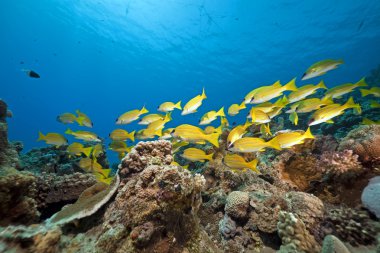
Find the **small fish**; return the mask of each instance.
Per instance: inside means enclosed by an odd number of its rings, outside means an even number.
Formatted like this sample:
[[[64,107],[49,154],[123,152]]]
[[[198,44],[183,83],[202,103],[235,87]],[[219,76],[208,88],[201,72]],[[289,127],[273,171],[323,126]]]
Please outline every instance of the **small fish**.
[[[365,78],[363,78],[356,83],[348,83],[337,86],[330,89],[325,93],[325,97],[336,98],[341,98],[342,96],[351,92],[356,88],[359,87],[364,87],[369,85],[365,82]]]
[[[293,112],[289,115],[289,119],[293,124],[294,125],[298,125],[298,120],[299,120],[297,112]]]
[[[66,138],[62,135],[58,133],[48,133],[45,135],[43,135],[40,131],[39,133],[39,139],[38,137],[37,141],[45,141],[46,144],[56,145],[54,146],[59,147],[63,145],[67,145],[68,142]]]
[[[181,165],[175,161],[173,160],[171,164],[170,165],[174,166],[178,166],[184,168],[184,169],[188,169],[189,165],[188,164],[186,165]]]
[[[250,118],[252,123],[261,124],[267,123],[271,121],[270,117],[267,114],[260,110],[255,108],[256,107],[252,107],[247,118]]]
[[[199,124],[201,125],[205,125],[209,124],[213,121],[217,119],[218,115],[220,117],[225,117],[224,108],[223,106],[218,112],[214,111],[210,111],[204,114],[200,120]]]
[[[109,135],[110,138],[115,141],[126,141],[128,139],[134,142],[135,138],[135,131],[133,131],[129,133],[126,130],[122,129],[114,129]]]
[[[159,114],[149,114],[145,116],[137,123],[140,125],[148,125],[153,122],[159,120],[163,120],[165,117],[165,115]]]
[[[68,151],[70,155],[81,156],[81,154],[83,154],[87,157],[89,157],[91,153],[92,149],[92,147],[89,147],[85,148],[83,144],[76,142],[74,142],[67,147],[67,151]]]
[[[118,153],[125,152],[127,153],[131,151],[131,148],[127,146],[127,144],[125,142],[121,141],[112,141],[109,145],[109,149],[113,151]]]
[[[175,141],[177,142],[172,142],[172,152],[173,154],[177,153],[180,149],[182,147],[189,145],[189,142],[181,141]]]
[[[81,126],[85,126],[91,128],[93,127],[93,124],[91,120],[87,115],[83,113],[79,110],[76,110],[76,113],[78,116],[76,120],[79,125]]]
[[[229,146],[228,150],[230,151],[237,152],[247,153],[259,151],[264,151],[266,147],[267,148],[272,148],[274,149],[281,150],[280,144],[279,143],[276,137],[267,142],[264,140],[260,138],[250,137],[244,137],[237,140]]]
[[[170,139],[172,138],[172,135],[171,134],[174,129],[175,128],[168,128],[163,131],[162,132],[162,136],[159,137],[159,139],[165,139],[163,140]]]
[[[94,172],[94,174],[98,182],[100,182],[110,185],[114,177],[110,177],[109,175],[111,171],[111,169],[104,169],[100,172]]]
[[[36,72],[32,70],[24,69],[21,70],[26,73],[29,77],[34,78],[40,78],[40,75]]]
[[[95,145],[92,150],[92,157],[95,157],[96,158],[102,155],[103,153],[104,155],[104,152],[103,145],[99,143]]]
[[[372,95],[376,97],[380,97],[380,87],[373,87],[367,90],[365,89],[360,89],[360,90],[362,97],[369,96],[367,95]]]
[[[317,110],[326,105],[329,105],[334,103],[332,99],[328,97],[325,97],[321,99],[315,98],[306,99],[304,100],[298,102],[300,102],[297,106],[295,110],[291,112],[303,113],[306,113],[311,112]],[[289,113],[289,111],[286,112]]]
[[[277,108],[279,107],[281,108],[285,107],[288,103],[287,97],[286,96],[282,96],[284,97],[279,98],[275,103],[267,102],[262,103],[255,106],[250,109],[254,108],[262,111],[267,114],[271,112]]]
[[[246,129],[253,124],[251,123],[247,120],[245,124],[243,125],[239,125],[232,129],[229,134],[227,138],[227,147],[228,147],[232,144],[237,140],[241,138],[247,132]]]
[[[217,133],[221,134],[222,132],[222,125],[220,125],[220,126],[216,128],[212,126],[208,126],[204,129],[204,133],[207,134]]]
[[[304,143],[304,140],[307,139],[313,139],[315,138],[312,134],[309,127],[306,132],[302,133],[298,131],[294,131],[288,132],[279,133],[276,137],[282,149],[283,148],[289,148],[295,145]]]
[[[273,110],[266,114],[269,116],[270,120],[271,119],[281,114],[282,112],[283,107],[275,107]]]
[[[157,137],[155,136],[161,137],[162,135],[162,128],[158,129],[152,129],[146,128],[148,129],[143,129],[139,130],[136,134],[136,138],[142,140],[151,139]]]
[[[232,104],[228,109],[228,115],[233,116],[237,115],[240,111],[241,110],[245,109],[246,108],[245,101],[243,101],[240,105],[238,104]]]
[[[380,125],[380,120],[376,121],[371,120],[367,118],[363,118],[362,124],[365,125]]]
[[[101,142],[101,139],[94,133],[87,131],[72,131],[69,127],[65,132],[65,134],[72,135],[77,139],[80,139],[85,141],[96,142]]]
[[[343,60],[339,60],[328,59],[324,60],[317,62],[309,67],[303,75],[301,79],[301,80],[305,80],[309,79],[326,74],[326,72],[337,68],[337,66],[344,63]]]
[[[179,138],[182,140],[190,142],[198,142],[207,141],[214,145],[214,146],[219,147],[219,140],[218,140],[220,135],[218,133],[206,134],[204,133],[202,129],[198,128],[198,127],[187,124],[183,124],[183,125],[178,126],[174,129],[172,133],[173,137]]]
[[[96,159],[92,159],[88,157],[84,158],[82,158],[79,162],[78,166],[86,171],[91,172],[97,172],[101,173],[102,171],[102,166],[98,163]]]
[[[269,90],[281,87],[280,81],[277,81],[271,85],[267,86],[262,86],[258,88],[256,88],[251,91],[247,94],[243,100],[245,104],[247,104],[251,103],[252,99],[253,99],[254,95],[261,91]]]
[[[182,110],[181,103],[181,101],[180,101],[175,104],[172,102],[165,102],[161,104],[158,108],[158,111],[165,112],[169,112],[175,110],[173,109],[177,109]]]
[[[255,159],[249,162],[245,162],[247,161],[242,157],[240,155],[234,154],[229,154],[225,155],[222,161],[225,165],[233,169],[246,171],[244,170],[249,169],[257,173],[259,173],[257,166],[258,161],[259,160]]]
[[[260,127],[260,133],[265,136],[272,136],[272,133],[271,132],[269,123],[267,124],[261,124]]]
[[[128,124],[136,120],[143,114],[145,114],[149,112],[144,106],[141,110],[135,110],[129,111],[123,114],[117,118],[116,123],[117,124]]]
[[[208,155],[206,155],[206,154],[203,150],[195,148],[189,148],[185,150],[181,156],[186,159],[195,162],[197,161],[204,162],[205,160],[212,161],[213,153]]]
[[[154,132],[160,129],[162,130],[163,129],[166,123],[172,120],[171,113],[172,112],[170,112],[165,115],[164,119],[161,119],[153,122],[148,125],[147,129],[150,131]],[[161,130],[161,135],[162,133],[162,131]]]
[[[197,95],[197,96],[193,98],[189,101],[187,103],[184,107],[182,111],[181,115],[186,115],[197,112],[197,110],[202,104],[203,100],[207,98],[205,92],[204,87],[201,95]]]
[[[297,91],[297,88],[295,84],[295,78],[283,86],[275,87],[259,91],[253,96],[251,101],[250,103],[256,104],[266,102],[274,98],[278,97],[282,95],[284,91]]]
[[[58,116],[57,117],[57,121],[58,121],[64,124],[70,124],[76,122],[77,118],[74,114],[70,113],[64,113]]]
[[[380,103],[374,100],[370,100],[370,107],[373,108],[380,108]]]
[[[315,111],[310,120],[308,125],[310,126],[315,125],[326,122],[327,123],[334,123],[331,119],[342,114],[343,114],[346,109],[353,108],[357,113],[361,113],[361,108],[359,104],[355,104],[353,99],[351,96],[348,101],[344,104],[343,105],[337,104],[332,104],[324,107]]]
[[[313,94],[319,89],[327,89],[327,88],[322,80],[318,85],[311,85],[313,84],[306,85],[301,87],[296,91],[291,92],[288,96],[288,99],[289,103],[293,103],[304,99],[309,96]]]

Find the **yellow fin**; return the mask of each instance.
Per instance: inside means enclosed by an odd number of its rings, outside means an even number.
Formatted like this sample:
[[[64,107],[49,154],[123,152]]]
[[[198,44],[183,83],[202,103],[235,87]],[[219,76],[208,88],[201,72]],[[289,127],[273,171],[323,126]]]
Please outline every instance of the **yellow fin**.
[[[207,141],[208,141],[212,144],[217,147],[219,147],[219,133],[211,133],[213,134],[205,135]]]
[[[360,89],[360,90],[362,97],[363,97],[367,96],[371,94],[371,91],[366,89]]]
[[[311,133],[310,126],[303,135],[304,138],[306,139],[306,138],[310,139],[314,139],[315,138],[313,134]]]
[[[277,150],[281,150],[281,147],[279,142],[278,141],[277,137],[272,138],[270,141],[267,142],[268,146],[273,148]]]
[[[259,173],[258,168],[257,170],[257,165],[258,161],[259,160],[255,159],[250,162],[248,162],[249,169],[257,173]]]
[[[177,102],[174,106],[174,108],[176,108],[180,110],[182,110],[181,103],[181,101]]]
[[[83,148],[83,152],[82,150],[83,154],[85,154],[86,157],[89,157],[91,153],[91,151],[94,149],[91,147],[86,147],[88,148]]]
[[[368,86],[368,85],[365,80],[365,77],[364,77],[361,79],[356,83],[354,84],[358,87],[364,87]]]
[[[320,82],[317,86],[318,88],[327,89],[328,89],[325,85],[324,81],[323,80],[321,81]]]
[[[226,116],[224,112],[224,107],[223,107],[215,114],[218,116],[225,117]]]
[[[45,140],[46,135],[45,137],[39,130],[39,136],[37,140],[38,141]]]
[[[296,78],[293,78],[292,80],[287,83],[287,84],[282,87],[283,90],[293,91],[297,91],[297,86],[296,88],[295,82]]]
[[[140,111],[140,114],[144,114],[149,112],[145,107],[144,105],[143,107]]]
[[[207,97],[205,93],[205,89],[203,87],[202,92],[201,98],[203,99],[206,99]]]

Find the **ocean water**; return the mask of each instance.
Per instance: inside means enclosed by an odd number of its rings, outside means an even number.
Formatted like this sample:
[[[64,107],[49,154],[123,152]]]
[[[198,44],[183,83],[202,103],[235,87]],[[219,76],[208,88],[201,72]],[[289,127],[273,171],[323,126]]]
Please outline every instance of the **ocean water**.
[[[124,112],[144,106],[153,113],[159,104],[169,101],[185,103],[205,88],[207,97],[198,113],[181,117],[178,110],[173,113],[174,120],[166,125],[172,127],[182,123],[196,124],[204,112],[240,102],[247,92],[262,85],[269,85],[279,79],[284,83],[297,76],[297,87],[309,83],[315,84],[323,79],[328,87],[348,82],[356,82],[380,64],[380,1],[370,0],[352,1],[300,1],[284,0],[278,1],[222,0],[126,0],[98,1],[82,0],[74,1],[52,0],[1,0],[0,5],[0,77],[0,97],[6,101],[15,116],[8,120],[10,140],[22,140],[26,151],[32,147],[45,146],[44,142],[36,142],[39,132],[63,132],[68,127],[56,121],[57,115],[79,109],[89,115],[94,123],[93,131],[107,139],[109,133],[116,128],[115,119]],[[302,74],[311,64],[327,58],[343,59],[346,63],[322,77],[300,82]],[[21,69],[32,69],[41,75],[40,79],[29,78]],[[243,122],[246,112],[241,115],[229,118],[230,122]],[[122,127],[130,131],[142,127],[133,123]],[[81,129],[76,126],[69,126],[75,129]]]

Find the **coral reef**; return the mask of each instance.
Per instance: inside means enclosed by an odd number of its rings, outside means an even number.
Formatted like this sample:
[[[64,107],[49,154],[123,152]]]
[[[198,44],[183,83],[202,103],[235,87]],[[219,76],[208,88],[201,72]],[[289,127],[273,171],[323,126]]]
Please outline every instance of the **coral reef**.
[[[228,196],[226,202],[225,209],[225,213],[231,217],[237,219],[242,219],[247,218],[249,203],[249,195],[247,192],[233,191]]]
[[[379,199],[380,193],[380,176],[379,176],[372,178],[369,183],[364,189],[362,193],[361,198],[364,207],[365,207],[375,214],[377,218],[380,218],[380,203]]]
[[[347,149],[349,150],[353,150],[354,154],[357,154],[362,162],[369,163],[378,163],[380,160],[380,125],[364,125],[357,128],[349,132],[346,137],[344,137],[339,146],[339,150],[343,150]]]
[[[330,253],[334,252],[339,253],[350,253],[349,249],[345,246],[343,242],[341,241],[336,237],[332,235],[327,235],[329,236],[326,236],[323,242],[323,244],[321,252],[324,253]]]

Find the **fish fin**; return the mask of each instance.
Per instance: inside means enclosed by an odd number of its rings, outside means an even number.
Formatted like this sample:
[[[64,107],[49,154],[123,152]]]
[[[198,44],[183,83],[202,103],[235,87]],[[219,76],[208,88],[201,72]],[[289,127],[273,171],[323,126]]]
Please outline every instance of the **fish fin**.
[[[371,91],[366,89],[360,89],[360,90],[362,97],[363,97],[367,96],[371,94]]]
[[[65,134],[72,135],[73,133],[73,132],[69,127],[65,132]]]
[[[181,168],[188,169],[189,165],[188,164],[180,167],[183,167]]]
[[[368,86],[368,85],[365,80],[365,77],[364,77],[361,79],[356,83],[354,84],[358,87],[364,87]]]
[[[206,160],[212,161],[213,159],[213,157],[214,153],[212,153],[206,156]]]
[[[248,165],[249,169],[257,173],[259,172],[257,168],[257,165],[258,161],[259,160],[255,159],[250,162],[248,162]]]
[[[201,98],[203,99],[206,99],[207,97],[205,93],[205,89],[203,87],[202,92]]]
[[[304,138],[307,139],[305,138],[310,139],[315,139],[314,135],[311,133],[310,127],[308,127],[308,128],[304,134],[303,135]]]
[[[38,141],[45,140],[46,136],[44,136],[39,130],[39,136],[37,140]]]
[[[247,119],[243,126],[244,130],[245,129],[252,125],[252,123]]]
[[[267,142],[268,146],[273,148],[277,150],[281,150],[281,147],[277,137],[272,138],[270,141]]]
[[[224,117],[226,116],[224,112],[224,107],[222,107],[216,114],[217,116]]]
[[[173,113],[169,112],[165,115],[164,121],[166,121],[167,122],[172,120],[171,114]]]
[[[160,137],[162,136],[162,128],[158,129],[153,133],[156,135]]]
[[[221,134],[217,133],[211,133],[213,134],[205,135],[206,136],[206,140],[210,142],[212,144],[218,148],[219,146],[219,135]]]
[[[332,96],[324,96],[321,100],[322,103],[326,104],[330,104],[334,103],[334,102],[331,97]]]
[[[380,103],[378,103],[378,102],[374,100],[370,100],[370,107],[373,108],[380,108]]]
[[[273,88],[277,88],[281,87],[281,84],[279,80],[277,81],[273,84],[272,85]]]
[[[353,97],[350,97],[347,102],[343,105],[346,108],[351,108],[353,109],[355,114],[361,114],[361,109],[360,104],[355,104],[354,99],[353,101]]]
[[[246,105],[244,100],[239,106],[240,111],[241,110],[246,108]]]
[[[297,86],[296,88],[295,82],[296,78],[293,78],[292,80],[287,83],[287,84],[282,87],[283,90],[293,91],[297,91]]]
[[[150,112],[145,108],[145,104],[142,109],[140,111],[140,115],[143,114]]]
[[[331,120],[328,120],[324,123],[333,124],[334,124],[334,121],[330,119]]]
[[[289,115],[289,119],[294,125],[298,125],[298,116],[297,112],[293,112]]]
[[[288,100],[286,96],[284,94],[284,96],[276,101],[273,105],[276,105],[274,106],[279,107],[284,106],[288,104]]]
[[[130,132],[127,137],[128,138],[133,142],[135,141],[135,130],[131,132]]]
[[[78,126],[83,126],[83,123],[84,117],[79,117],[79,116],[74,120],[80,125]]]
[[[323,80],[321,80],[319,84],[317,86],[318,88],[327,89],[328,89],[325,84]]]
[[[182,110],[181,103],[181,101],[177,102],[174,106],[174,108],[176,108],[180,110]]]
[[[93,147],[89,147],[87,148],[83,148],[83,155],[84,153],[86,157],[89,157],[91,153],[91,152],[93,149]]]

